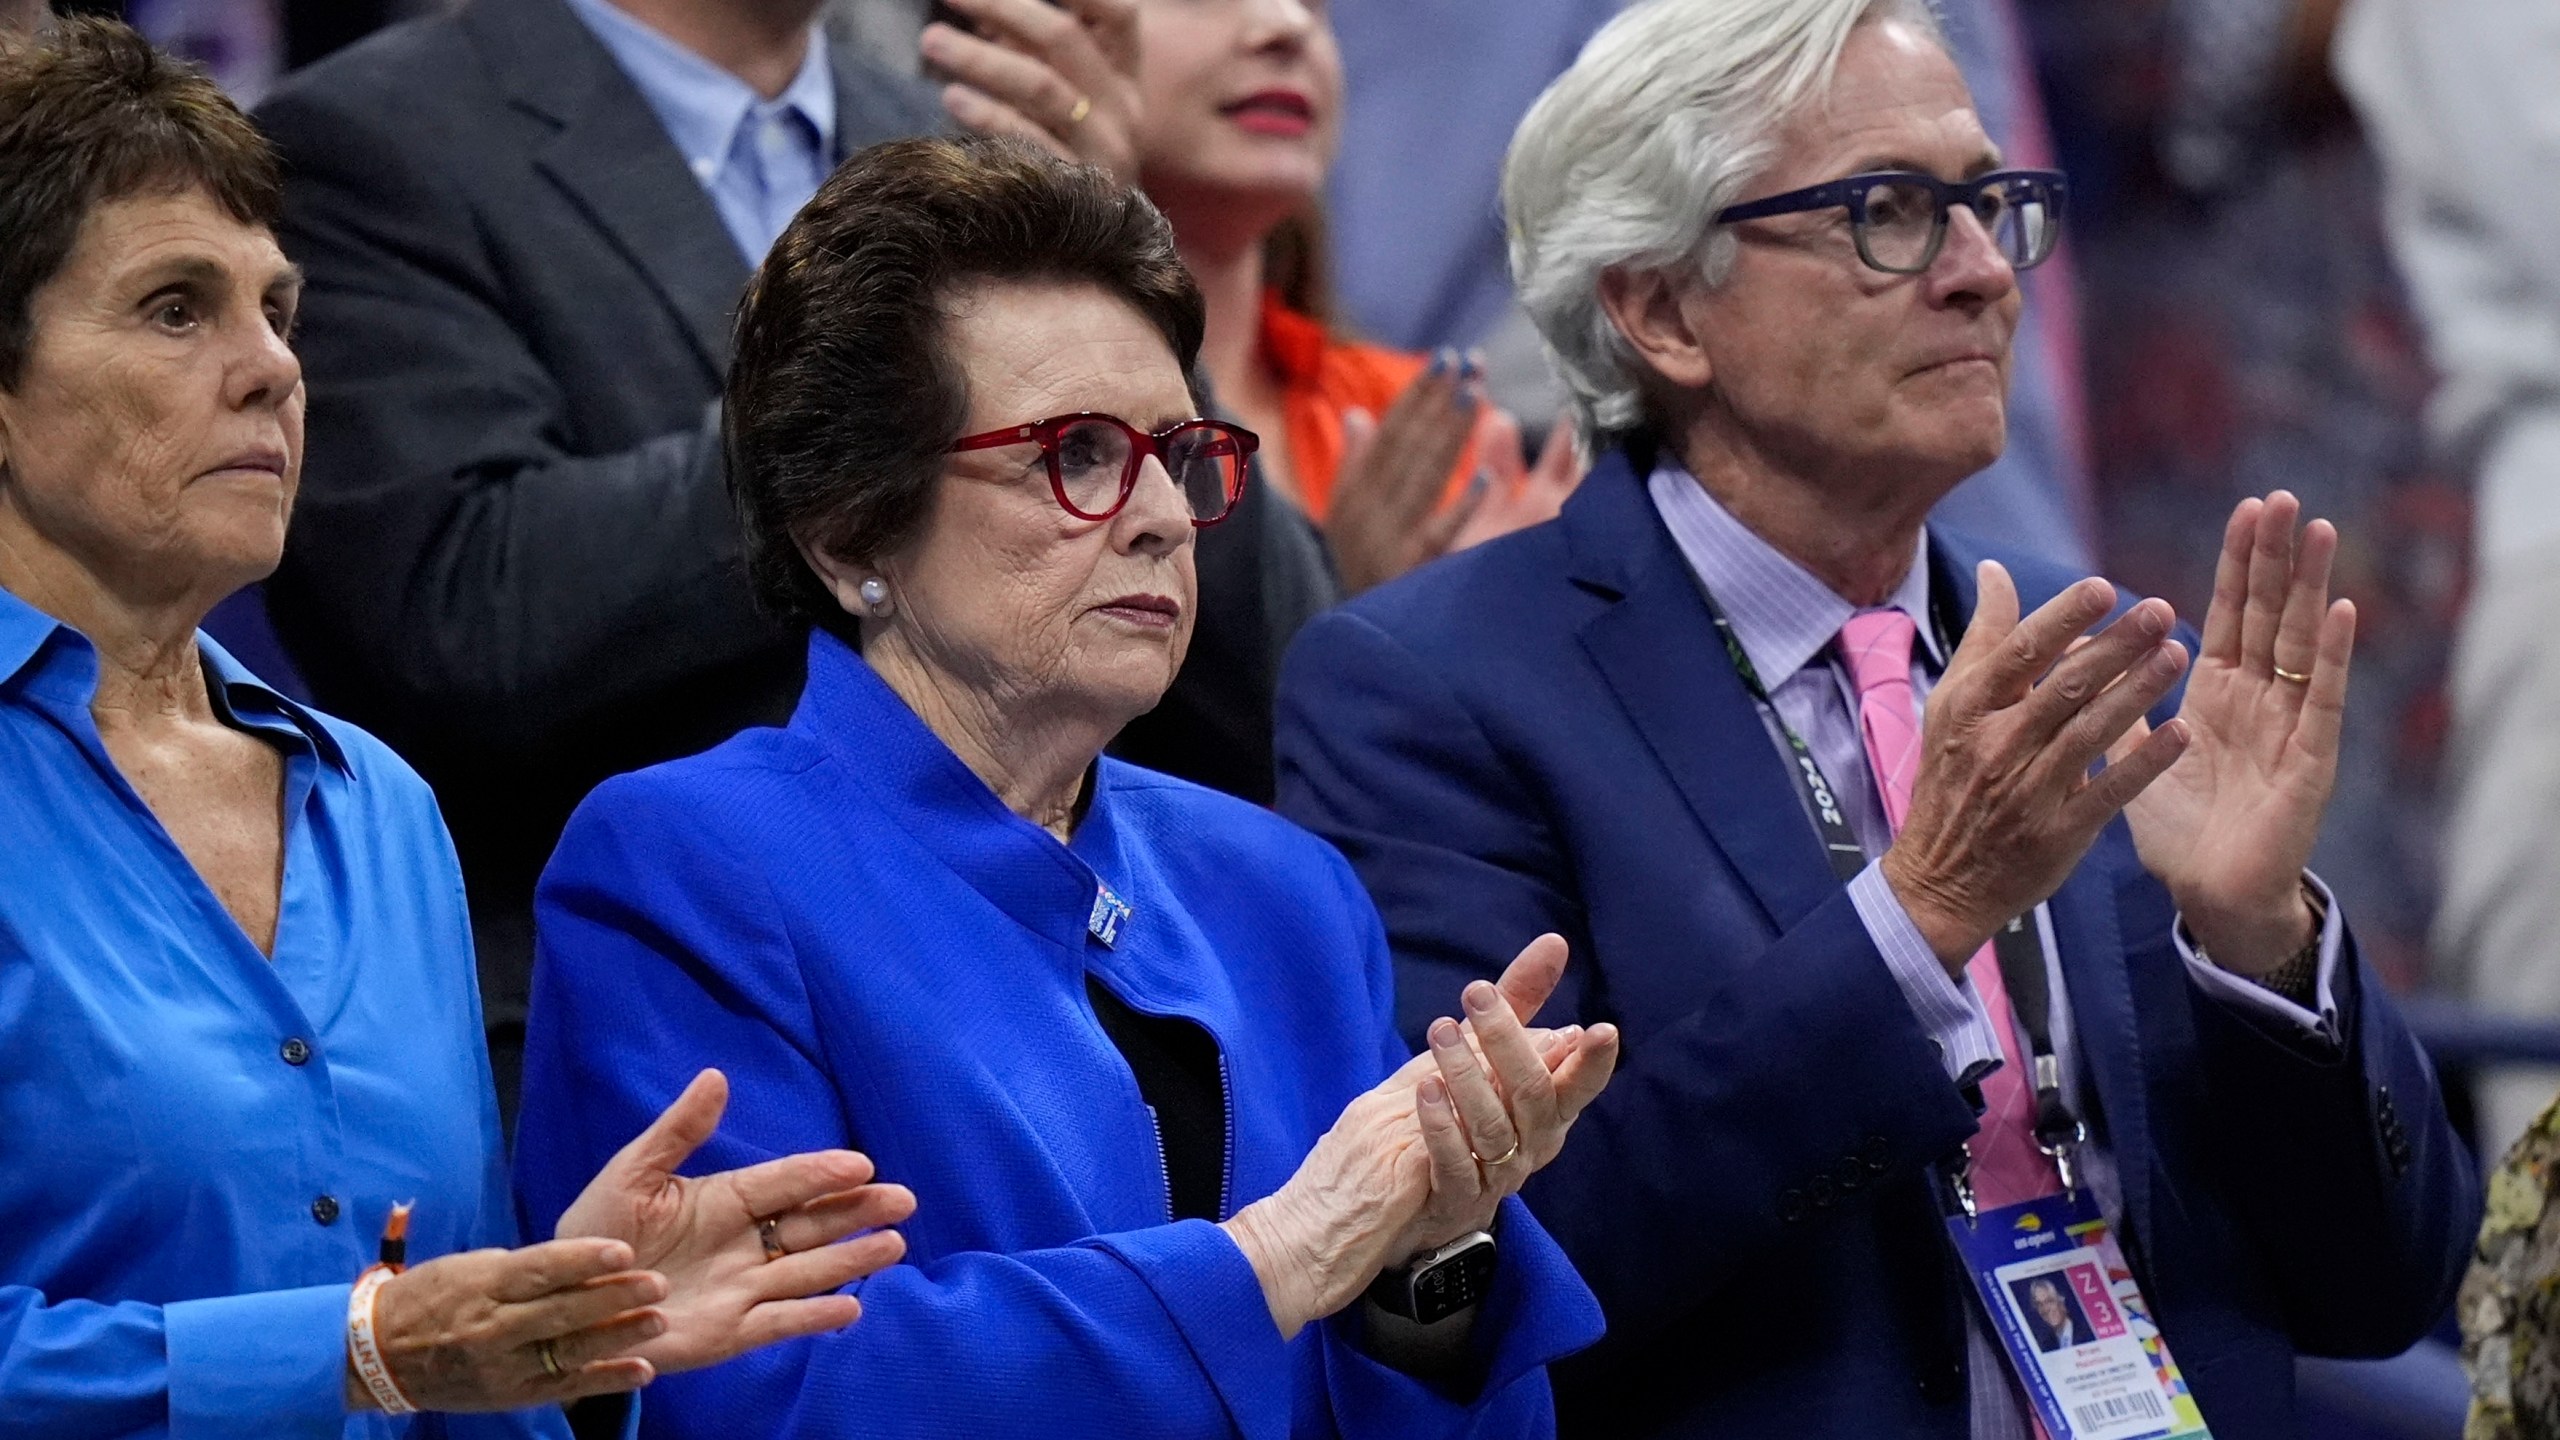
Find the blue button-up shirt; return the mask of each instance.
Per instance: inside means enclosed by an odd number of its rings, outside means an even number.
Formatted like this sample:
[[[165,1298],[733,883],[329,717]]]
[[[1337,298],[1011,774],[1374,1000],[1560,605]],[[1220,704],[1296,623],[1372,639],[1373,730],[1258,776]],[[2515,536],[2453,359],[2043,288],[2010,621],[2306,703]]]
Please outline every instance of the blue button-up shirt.
[[[1847,885],[1853,904],[1914,1014],[1938,1043],[1950,1076],[2002,1058],[1996,1034],[1973,982],[1951,978],[1882,874],[1879,858],[1893,839],[1859,731],[1855,690],[1832,642],[1858,608],[1734,517],[1677,461],[1665,455],[1647,481],[1650,497],[1694,573],[1713,595],[1771,696],[1762,715],[1780,752],[1788,751],[1780,723],[1802,736],[1870,861]],[[2215,966],[2191,947],[2180,923],[2172,937],[2194,983],[2210,995],[2291,1027],[2308,1044],[2335,1045],[2339,1033],[2335,992],[2345,930],[2341,908],[2322,888],[2327,905],[2313,1012]],[[2033,1433],[1998,1346],[1970,1310],[1968,1370],[1974,1440],[2029,1440]],[[1911,664],[1915,697],[1923,706],[1947,660],[1933,628],[1925,533],[1902,583],[1884,603],[1912,617],[1920,633]],[[2067,1103],[2086,1116],[2067,986],[2048,913],[2037,911],[2047,965],[2051,1033]],[[2112,1157],[2095,1141],[2080,1148],[2080,1169],[2110,1222],[2122,1234],[2123,1208]]]
[[[769,101],[742,80],[617,8],[610,0],[568,0],[571,8],[599,39],[659,118],[751,265],[760,264],[781,231],[813,196],[832,168],[837,103],[829,46],[822,30],[812,26],[806,59],[784,93]]]
[[[286,701],[201,637],[210,700],[226,722],[276,746],[286,757],[284,880],[272,959],[253,945],[109,758],[91,716],[99,659],[83,636],[0,590],[0,1158],[0,1438],[168,1436],[175,1440],[291,1440],[405,1435],[414,1422],[346,1414],[342,1388],[347,1297],[394,1201],[417,1200],[411,1259],[515,1241],[457,863],[431,794],[409,768],[369,735]],[[556,1411],[446,1421],[449,1436],[566,1435]]]

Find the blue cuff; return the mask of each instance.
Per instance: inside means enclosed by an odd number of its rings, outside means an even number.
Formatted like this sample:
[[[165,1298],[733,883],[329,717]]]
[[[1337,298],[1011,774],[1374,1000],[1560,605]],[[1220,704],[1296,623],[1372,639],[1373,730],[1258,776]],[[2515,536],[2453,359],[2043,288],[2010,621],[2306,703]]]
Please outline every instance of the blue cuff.
[[[1879,861],[1869,863],[1847,886],[1848,894],[1868,933],[1918,1021],[1936,1045],[1951,1079],[1986,1063],[1997,1065],[2004,1060],[1999,1038],[1969,977],[1959,984],[1947,972],[1883,876]]]
[[[2172,926],[2172,939],[2194,983],[2207,994],[2249,1012],[2284,1021],[2298,1031],[2335,1045],[2340,1039],[2335,984],[2336,974],[2343,952],[2345,930],[2341,906],[2325,883],[2306,870],[2304,878],[2325,903],[2326,911],[2319,940],[2320,952],[2314,996],[2316,1013],[2253,981],[2219,968],[2193,943],[2181,914]]]
[[[1231,1237],[1219,1226],[1202,1219],[1095,1238],[1085,1243],[1114,1256],[1135,1271],[1165,1309],[1229,1413],[1244,1440],[1286,1440],[1291,1431],[1293,1364],[1257,1275]]]
[[[348,1414],[344,1388],[349,1283],[178,1302],[164,1307],[171,1440],[281,1440],[293,1437],[335,1440],[345,1431]]]

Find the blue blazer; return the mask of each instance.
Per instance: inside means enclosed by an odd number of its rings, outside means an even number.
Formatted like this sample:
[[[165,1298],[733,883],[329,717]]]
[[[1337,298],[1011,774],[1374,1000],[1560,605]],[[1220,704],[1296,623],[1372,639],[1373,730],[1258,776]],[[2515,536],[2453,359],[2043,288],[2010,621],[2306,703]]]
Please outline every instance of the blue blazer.
[[[1598,1337],[1597,1304],[1519,1201],[1506,1203],[1497,1283],[1478,1322],[1486,1383],[1450,1397],[1366,1357],[1343,1319],[1310,1326],[1284,1346],[1251,1268],[1223,1230],[1204,1220],[1174,1222],[1154,1125],[1131,1072],[1090,1008],[1088,973],[1137,1011],[1193,1019],[1218,1041],[1230,1125],[1224,1214],[1277,1190],[1349,1102],[1409,1056],[1393,1031],[1390,966],[1378,916],[1340,855],[1265,810],[1109,759],[1071,846],[1014,815],[843,643],[822,634],[810,643],[808,688],[789,729],[749,731],[708,753],[609,781],[580,808],[545,876],[516,1173],[527,1220],[545,1234],[587,1177],[707,1064],[727,1070],[735,1099],[696,1169],[721,1169],[826,1146],[858,1147],[918,1195],[908,1261],[864,1282],[859,1324],[653,1385],[643,1424],[651,1436],[784,1437],[1536,1437],[1553,1431],[1545,1363]],[[1110,945],[1088,935],[1101,880],[1133,909]]]
[[[1714,634],[1696,582],[1644,489],[1650,456],[1606,456],[1555,522],[1440,562],[1322,618],[1303,633],[1284,667],[1278,751],[1281,810],[1344,850],[1385,915],[1412,1028],[1426,999],[1497,968],[1528,935],[1562,932],[1577,956],[1551,1015],[1624,1027],[1625,1062],[1564,1153],[1525,1193],[1603,1301],[1610,1340],[1556,1373],[1562,1432],[1596,1436],[1966,1437],[1962,1285],[1923,1168],[1957,1149],[1975,1123],[1834,876],[1759,716]],[[2198,991],[2171,944],[2172,905],[2116,822],[2051,902],[2095,1125],[2121,1169],[2131,1259],[2218,1440],[2293,1436],[2292,1356],[2393,1354],[2420,1336],[2451,1299],[2479,1213],[2472,1162],[2449,1128],[2431,1068],[2378,982],[2356,962],[2341,989],[2343,1053],[2325,1061]],[[1937,577],[1971,614],[1973,549],[1933,534]],[[2004,555],[2030,607],[2078,577]]]

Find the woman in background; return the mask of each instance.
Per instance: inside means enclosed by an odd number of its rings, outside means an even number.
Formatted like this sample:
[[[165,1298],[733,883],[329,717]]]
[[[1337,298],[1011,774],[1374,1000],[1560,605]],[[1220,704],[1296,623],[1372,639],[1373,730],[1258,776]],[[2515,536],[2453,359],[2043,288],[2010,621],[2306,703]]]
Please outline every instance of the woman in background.
[[[1580,476],[1569,423],[1552,430],[1533,472],[1525,462],[1517,421],[1483,402],[1479,359],[1446,351],[1428,358],[1342,340],[1328,325],[1318,205],[1338,139],[1344,93],[1340,56],[1321,0],[1140,0],[1143,186],[1171,223],[1183,258],[1202,288],[1209,320],[1201,360],[1221,409],[1261,435],[1260,475],[1320,523],[1336,553],[1346,589],[1355,593],[1434,556],[1551,518]]]

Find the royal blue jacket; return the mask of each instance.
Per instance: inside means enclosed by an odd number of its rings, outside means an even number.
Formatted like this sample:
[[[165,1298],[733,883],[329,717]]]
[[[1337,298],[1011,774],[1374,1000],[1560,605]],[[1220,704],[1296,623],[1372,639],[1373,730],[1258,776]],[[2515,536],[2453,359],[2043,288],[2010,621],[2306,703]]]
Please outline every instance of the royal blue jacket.
[[[1508,958],[1512,935],[1557,930],[1576,952],[1548,1019],[1621,1025],[1623,1064],[1564,1152],[1524,1193],[1602,1299],[1611,1337],[1557,1373],[1560,1421],[1571,1435],[1966,1440],[1965,1287],[1924,1177],[1976,1124],[1834,874],[1770,736],[1716,635],[1696,580],[1645,491],[1650,462],[1617,453],[1599,463],[1555,522],[1445,560],[1317,620],[1284,665],[1278,749],[1281,809],[1343,849],[1383,911],[1408,996],[1450,991]],[[2095,1127],[2122,1181],[2128,1255],[2217,1440],[2293,1437],[2293,1356],[2394,1354],[2424,1333],[2450,1300],[2479,1217],[2473,1162],[2448,1125],[2432,1068],[2376,978],[2348,954],[2338,988],[2341,1043],[2324,1056],[2200,991],[2173,946],[2169,894],[2142,868],[2121,820],[2105,831],[2050,904]],[[1971,614],[1974,551],[1933,534],[1934,578]],[[2030,609],[2080,577],[2004,555]]]
[[[1377,915],[1341,857],[1294,826],[1237,800],[1113,761],[1100,761],[1090,807],[1070,846],[1015,815],[845,645],[823,634],[811,641],[809,687],[789,728],[750,731],[709,753],[609,781],[578,811],[544,879],[516,1178],[528,1222],[541,1234],[592,1171],[707,1065],[727,1071],[735,1099],[695,1169],[729,1168],[819,1147],[853,1146],[918,1195],[908,1261],[862,1283],[859,1324],[653,1385],[643,1428],[660,1437],[856,1437],[1532,1437],[1553,1429],[1545,1363],[1597,1338],[1598,1309],[1555,1245],[1515,1200],[1503,1208],[1498,1279],[1478,1322],[1486,1382],[1456,1399],[1367,1358],[1339,1317],[1282,1342],[1252,1270],[1222,1229],[1204,1220],[1174,1221],[1151,1112],[1090,1004],[1088,973],[1138,1011],[1194,1020],[1218,1041],[1230,1135],[1224,1214],[1278,1189],[1348,1103],[1408,1056],[1393,1034],[1390,965]],[[1101,881],[1132,909],[1110,945],[1088,933]]]

